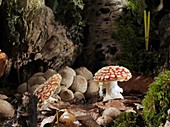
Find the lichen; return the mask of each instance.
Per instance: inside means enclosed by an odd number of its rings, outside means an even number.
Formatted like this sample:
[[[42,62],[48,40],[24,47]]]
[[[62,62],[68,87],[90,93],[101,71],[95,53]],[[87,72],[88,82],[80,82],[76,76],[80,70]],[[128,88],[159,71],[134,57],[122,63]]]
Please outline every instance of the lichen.
[[[160,74],[159,74],[155,81],[151,84],[149,86],[148,93],[147,91],[146,95],[143,100],[142,103],[144,107],[143,114],[145,120],[148,125],[152,125],[154,127],[158,127],[161,123],[165,123],[167,114],[167,110],[169,109],[170,101],[170,71],[166,71]]]

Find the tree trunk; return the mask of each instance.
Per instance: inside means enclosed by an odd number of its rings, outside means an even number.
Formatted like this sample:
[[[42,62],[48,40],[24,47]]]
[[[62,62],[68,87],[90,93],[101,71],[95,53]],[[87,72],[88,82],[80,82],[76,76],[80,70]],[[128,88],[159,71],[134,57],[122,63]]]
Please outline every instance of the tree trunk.
[[[66,28],[59,23],[55,21],[55,18],[51,9],[46,6],[45,5],[43,0],[23,0],[19,1],[13,0],[3,0],[1,6],[1,30],[0,30],[2,37],[0,44],[2,50],[7,53],[8,57],[12,60],[12,67],[16,68],[22,76],[25,72],[30,75],[38,71],[44,71],[50,68],[57,70],[63,66],[70,65],[74,62],[75,58],[76,58],[79,45],[73,43],[69,37],[69,33],[67,33]]]

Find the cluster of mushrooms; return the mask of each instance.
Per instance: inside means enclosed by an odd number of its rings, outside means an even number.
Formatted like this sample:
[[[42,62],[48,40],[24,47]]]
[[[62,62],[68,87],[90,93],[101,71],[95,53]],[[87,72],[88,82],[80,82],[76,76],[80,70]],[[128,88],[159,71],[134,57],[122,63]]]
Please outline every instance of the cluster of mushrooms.
[[[108,66],[101,68],[98,72],[97,71],[93,77],[93,74],[85,67],[81,67],[74,70],[66,65],[66,67],[59,70],[58,73],[54,70],[53,69],[49,69],[44,73],[40,72],[35,74],[29,79],[27,83],[25,83],[21,84],[18,88],[18,92],[22,93],[28,90],[35,94],[39,98],[42,103],[45,99],[45,101],[49,99],[53,100],[57,100],[66,102],[75,101],[84,101],[89,98],[92,98],[98,96],[98,94],[103,97],[103,88],[107,89],[106,90],[106,94],[104,97],[103,101],[109,101],[107,100],[118,98],[123,99],[122,93],[123,91],[124,90],[117,85],[117,81],[125,81],[129,80],[132,76],[129,70],[124,67],[116,66]]]
[[[83,67],[78,68],[74,70],[71,68],[67,66],[66,67],[61,69],[57,72],[56,71],[52,69],[48,69],[45,73],[39,72],[34,74],[28,81],[28,82],[21,84],[18,88],[18,92],[23,93],[28,90],[35,94],[38,98],[43,99],[44,97],[44,100],[50,99],[50,101],[54,99],[55,99],[55,101],[71,102],[80,102],[84,101],[89,98],[93,97],[98,96],[99,87],[98,86],[97,82],[93,81],[93,75],[87,68]],[[41,102],[42,102],[42,100],[38,101]]]
[[[40,72],[36,73],[29,79],[27,83],[25,83],[21,84],[18,88],[18,92],[24,93],[27,89],[31,92],[36,96],[37,96],[39,100],[38,104],[38,108],[41,108],[47,101],[50,102],[77,102],[84,101],[87,99],[96,97],[103,96],[103,101],[106,101],[117,98],[123,99],[122,93],[123,89],[118,86],[117,81],[125,81],[129,80],[132,76],[129,70],[123,67],[119,66],[107,66],[102,68],[93,75],[86,67],[81,67],[74,70],[67,66],[56,72],[56,71],[52,69],[48,69],[45,73]],[[99,125],[107,125],[108,121],[111,122],[113,118],[117,117],[120,113],[120,112],[117,108],[111,107],[107,109],[106,108],[102,114],[96,121]],[[75,120],[75,116],[70,113],[67,109],[65,109],[63,115],[61,116],[59,120],[60,122],[64,121],[69,127]],[[104,96],[103,94],[103,88],[107,89],[106,90],[106,95]],[[69,117],[69,121],[65,119],[66,116]]]

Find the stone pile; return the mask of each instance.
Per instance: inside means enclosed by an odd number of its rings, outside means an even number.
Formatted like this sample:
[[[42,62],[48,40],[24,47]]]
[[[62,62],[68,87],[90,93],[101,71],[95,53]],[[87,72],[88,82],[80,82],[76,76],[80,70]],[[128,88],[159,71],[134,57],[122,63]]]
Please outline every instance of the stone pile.
[[[76,69],[75,70],[67,66],[61,69],[57,72],[56,71],[52,69],[48,69],[45,73],[40,72],[36,73],[28,79],[28,81],[19,85],[17,90],[19,93],[23,93],[27,91],[34,92],[34,91],[38,86],[42,84],[46,81],[52,76],[57,73],[58,73],[62,76],[62,80],[60,85],[61,86],[57,88],[53,96],[54,98],[65,102],[82,102],[89,98],[98,97],[98,93],[99,89],[97,82],[93,81],[93,74],[88,69],[84,67],[80,67]]]

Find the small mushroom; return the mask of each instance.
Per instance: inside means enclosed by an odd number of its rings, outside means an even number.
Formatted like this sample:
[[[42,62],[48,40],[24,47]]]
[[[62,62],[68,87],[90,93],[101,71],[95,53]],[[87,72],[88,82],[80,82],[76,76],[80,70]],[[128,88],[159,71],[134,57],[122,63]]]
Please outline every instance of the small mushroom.
[[[93,75],[91,71],[90,71],[85,67],[80,67],[81,68],[77,68],[75,71],[77,75],[80,75],[86,78],[86,80],[89,80],[93,78]]]
[[[22,84],[18,86],[17,91],[18,92],[24,94],[22,93],[26,93],[25,92],[30,90],[30,85],[26,83],[22,83]]]
[[[88,86],[87,90],[85,94],[86,98],[92,98],[98,95],[99,90],[98,83],[92,80],[89,80],[88,82]]]
[[[65,127],[71,127],[75,124],[73,123],[77,121],[74,115],[75,114],[70,113],[67,109],[62,110],[65,112],[60,116],[59,121],[64,124]]]
[[[87,89],[87,81],[84,77],[80,75],[76,75],[74,79],[73,84],[72,84],[70,89],[76,92],[78,91],[82,93],[85,93]]]
[[[59,87],[62,77],[58,74],[54,74],[53,76],[49,78],[46,82],[42,84],[38,87],[36,89],[33,94],[38,97],[39,101],[38,106],[40,106],[51,97],[54,93],[57,87]]]
[[[62,101],[66,102],[71,101],[74,97],[74,93],[70,90],[66,88],[63,88],[60,93],[60,97]]]
[[[75,92],[74,94],[74,98],[75,102],[85,102],[85,97],[83,93],[79,92]]]
[[[44,74],[44,76],[47,80],[55,74],[57,74],[57,72],[56,71],[52,69],[48,69]]]
[[[33,76],[28,80],[28,84],[32,87],[34,85],[39,84],[39,85],[44,83],[46,80],[43,76],[39,75],[35,76]]]
[[[102,96],[103,96],[102,88],[103,84],[106,89],[106,95],[103,100],[104,101],[108,101],[108,100],[117,98],[124,99],[121,93],[123,92],[123,89],[118,86],[117,82],[120,81],[128,81],[132,76],[130,72],[127,68],[120,66],[108,66],[104,67],[100,69],[95,73],[94,80],[95,81],[99,82],[100,89],[99,91],[99,95]]]
[[[113,118],[117,118],[120,114],[122,112],[118,109],[113,107],[108,107],[110,108],[106,108],[103,112],[102,116],[109,116]]]
[[[5,100],[1,100],[0,98],[0,115],[1,113],[0,117],[13,117],[15,112],[14,108],[13,107],[10,103]]]

